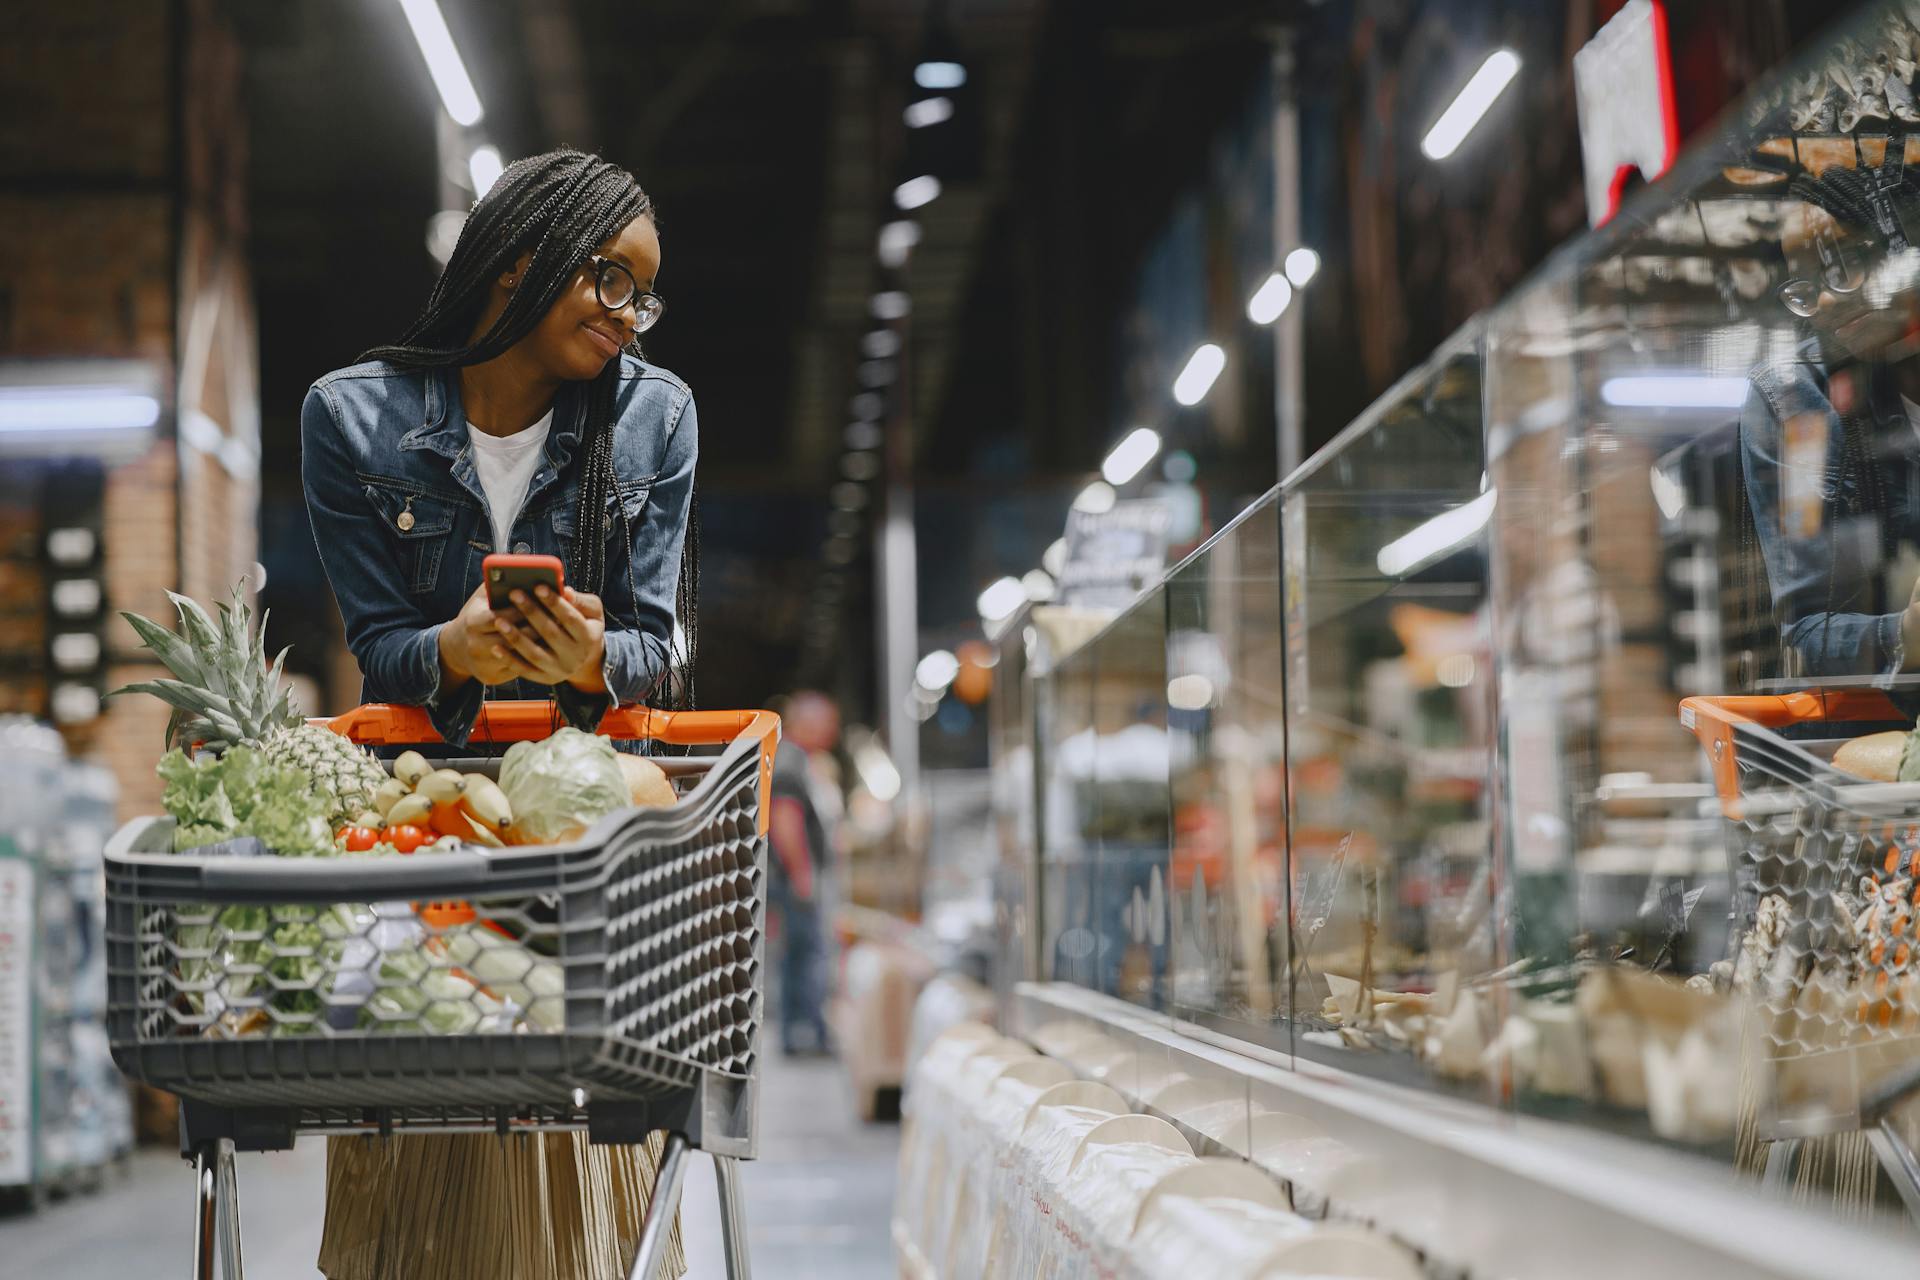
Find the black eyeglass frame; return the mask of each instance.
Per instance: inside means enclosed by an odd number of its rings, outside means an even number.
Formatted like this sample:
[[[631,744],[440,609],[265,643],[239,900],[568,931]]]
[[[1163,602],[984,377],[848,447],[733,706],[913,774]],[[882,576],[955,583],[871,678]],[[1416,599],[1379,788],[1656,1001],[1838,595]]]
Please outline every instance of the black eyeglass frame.
[[[617,261],[596,254],[590,256],[588,261],[595,271],[594,282],[597,301],[608,311],[615,312],[630,304],[635,307],[635,333],[645,332],[657,324],[665,309],[665,298],[651,290],[642,290],[630,269]],[[629,297],[618,305],[608,302],[607,277],[614,271],[625,277],[630,290]],[[651,309],[642,305],[642,299],[652,299]]]

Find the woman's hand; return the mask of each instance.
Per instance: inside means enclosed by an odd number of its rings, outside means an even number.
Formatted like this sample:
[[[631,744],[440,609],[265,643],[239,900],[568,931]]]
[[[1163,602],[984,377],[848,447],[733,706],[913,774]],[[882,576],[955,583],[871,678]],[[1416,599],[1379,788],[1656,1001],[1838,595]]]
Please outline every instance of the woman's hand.
[[[604,605],[598,596],[565,588],[558,594],[542,585],[531,594],[519,589],[510,596],[515,608],[495,616],[498,639],[505,657],[514,664],[514,676],[547,685],[569,684],[585,692],[604,692]]]
[[[503,684],[519,676],[516,665],[502,645],[495,616],[489,605],[483,585],[470,596],[456,616],[443,626],[439,634],[439,645],[443,691],[455,689],[471,678],[489,686]]]

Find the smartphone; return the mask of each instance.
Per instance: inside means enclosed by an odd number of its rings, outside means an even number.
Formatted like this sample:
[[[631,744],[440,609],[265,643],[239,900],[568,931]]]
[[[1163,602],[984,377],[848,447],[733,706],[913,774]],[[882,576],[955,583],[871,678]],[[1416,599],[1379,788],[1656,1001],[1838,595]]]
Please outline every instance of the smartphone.
[[[490,607],[497,612],[513,608],[511,592],[524,589],[531,596],[537,586],[545,585],[558,595],[565,581],[562,562],[552,555],[526,555],[497,553],[486,556],[483,561],[483,575]]]

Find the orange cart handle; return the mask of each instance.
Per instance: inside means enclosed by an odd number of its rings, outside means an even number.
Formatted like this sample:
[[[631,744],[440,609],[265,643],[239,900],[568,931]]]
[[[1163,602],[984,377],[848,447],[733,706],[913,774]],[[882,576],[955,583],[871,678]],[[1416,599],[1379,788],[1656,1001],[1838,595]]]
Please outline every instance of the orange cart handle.
[[[1826,721],[1845,722],[1901,720],[1906,719],[1884,693],[1874,690],[1851,690],[1803,691],[1785,695],[1699,696],[1684,699],[1680,705],[1680,723],[1694,734],[1707,754],[1725,815],[1736,820],[1741,816],[1739,776],[1735,753],[1735,726],[1744,723],[1774,729],[1805,723]]]
[[[609,708],[596,729],[600,735],[619,740],[651,740],[677,745],[724,745],[746,736],[757,740],[760,760],[759,829],[764,835],[770,816],[773,760],[780,736],[780,717],[766,710],[663,711],[639,706]],[[419,707],[377,703],[361,705],[341,715],[310,721],[363,745],[424,745],[443,741],[424,708]],[[554,706],[545,701],[521,700],[484,703],[484,722],[476,725],[475,741],[494,743],[540,740],[554,732]]]

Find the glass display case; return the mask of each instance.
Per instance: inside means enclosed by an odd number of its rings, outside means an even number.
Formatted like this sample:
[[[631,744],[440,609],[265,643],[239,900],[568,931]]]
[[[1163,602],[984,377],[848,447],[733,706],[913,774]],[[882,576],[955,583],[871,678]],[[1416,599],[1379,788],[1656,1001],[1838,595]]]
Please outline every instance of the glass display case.
[[[1920,682],[1920,10],[1864,5],[1692,145],[1668,173],[1408,376],[1329,446],[1093,638],[1034,670],[1030,743],[1036,752],[1038,972],[1326,1065],[1690,1149],[1845,1212],[1920,1206],[1912,1151],[1920,1070],[1920,750],[1910,750]]]

